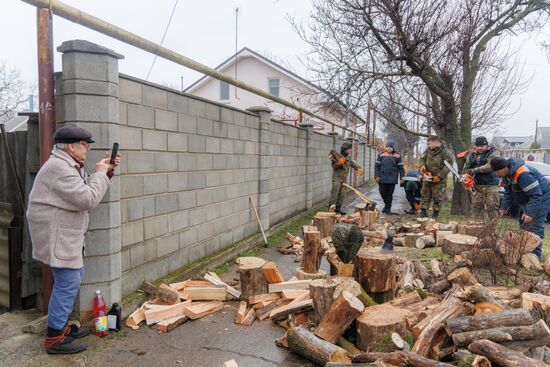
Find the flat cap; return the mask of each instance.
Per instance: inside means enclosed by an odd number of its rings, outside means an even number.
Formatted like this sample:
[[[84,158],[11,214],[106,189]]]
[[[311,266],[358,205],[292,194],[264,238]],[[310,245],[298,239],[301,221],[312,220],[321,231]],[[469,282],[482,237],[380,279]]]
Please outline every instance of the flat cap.
[[[92,138],[92,134],[87,130],[77,126],[71,125],[67,125],[55,131],[54,138],[54,143],[74,143],[80,141],[85,141],[89,143],[94,143],[94,140]]]

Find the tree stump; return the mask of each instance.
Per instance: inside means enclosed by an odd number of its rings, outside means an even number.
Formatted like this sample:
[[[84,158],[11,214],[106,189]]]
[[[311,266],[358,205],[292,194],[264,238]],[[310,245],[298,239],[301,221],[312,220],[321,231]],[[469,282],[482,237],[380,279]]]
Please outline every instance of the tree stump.
[[[321,216],[316,215],[313,220],[313,223],[320,233],[321,238],[330,237],[332,233],[332,227],[334,226],[335,222],[335,217]]]
[[[333,303],[329,311],[325,315],[314,332],[314,334],[323,339],[332,343],[336,343],[340,337],[348,328],[351,324],[364,310],[364,305],[359,299],[345,290]]]
[[[416,239],[416,240],[415,244],[416,248],[421,249],[429,247],[434,247],[435,245],[435,239],[433,235],[425,235]]]
[[[253,296],[268,293],[268,284],[263,274],[262,269],[266,262],[265,260],[257,257],[242,257],[237,260],[239,267],[239,275],[241,290],[241,299],[248,302],[250,296]]]
[[[363,288],[363,289],[377,301],[386,301],[392,298],[396,279],[396,269],[397,265],[395,253],[382,253],[378,251],[363,248],[357,253],[354,264],[354,278]]]
[[[338,283],[330,279],[318,279],[311,282],[309,286],[310,296],[313,300],[315,321],[318,322],[323,319],[325,315],[331,307],[334,301],[334,293],[338,285]]]
[[[314,274],[318,272],[320,267],[321,259],[323,253],[321,249],[321,236],[320,232],[316,230],[311,230],[311,228],[307,230],[304,229],[304,244],[302,252],[302,261],[301,266],[302,270],[306,273],[310,273]]]
[[[436,239],[436,245],[437,247],[441,247],[445,238],[449,235],[453,234],[453,231],[449,231],[437,230],[436,233],[435,237]]]
[[[417,239],[425,235],[425,233],[423,232],[419,232],[415,233],[407,233],[405,236],[405,246],[408,247],[415,247]]]
[[[323,366],[329,362],[336,362],[347,363],[351,362],[347,351],[344,349],[326,341],[318,337],[311,332],[301,327],[290,327],[287,332],[288,345],[290,350],[304,357],[313,361],[318,364]]]
[[[475,245],[478,239],[473,236],[461,234],[450,234],[445,237],[442,244],[442,251],[448,254],[453,255],[458,255],[465,251],[475,250]]]
[[[357,347],[361,350],[366,352],[377,351],[381,348],[380,342],[387,339],[393,332],[399,334],[402,338],[406,338],[407,333],[405,317],[406,313],[401,308],[385,304],[367,307],[362,315],[358,317],[356,321],[357,335]]]

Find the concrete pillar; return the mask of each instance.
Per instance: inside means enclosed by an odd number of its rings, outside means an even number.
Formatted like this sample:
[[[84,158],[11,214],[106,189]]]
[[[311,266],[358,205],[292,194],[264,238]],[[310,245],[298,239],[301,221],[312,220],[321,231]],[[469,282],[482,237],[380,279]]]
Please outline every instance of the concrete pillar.
[[[94,172],[95,162],[104,157],[105,152],[110,150],[114,142],[120,141],[119,124],[118,60],[124,57],[111,50],[84,40],[65,41],[57,50],[63,53],[61,82],[63,119],[62,123],[80,126],[90,131],[95,141],[91,150],[88,154],[85,167],[88,173]],[[109,189],[99,206],[90,212],[89,230],[86,236],[86,257],[84,258],[85,274],[75,307],[81,319],[90,317],[95,289],[100,289],[108,305],[121,300],[121,247],[120,180],[116,175]]]
[[[249,111],[259,115],[259,164],[258,193],[257,208],[264,230],[270,229],[270,212],[269,208],[270,202],[270,176],[272,148],[271,143],[271,110],[265,106],[255,106],[248,109]]]
[[[339,147],[337,145],[338,137],[338,133],[335,131],[330,131],[326,134],[333,138],[333,149],[339,151]]]
[[[368,145],[367,145],[365,140],[361,139],[359,143],[362,147],[363,153],[363,161],[364,175],[362,181],[365,182],[369,179],[370,173],[370,165],[367,160],[367,153]]]
[[[306,145],[306,209],[308,210],[313,207],[313,199],[314,169],[315,163],[314,159],[315,157],[314,140],[313,142],[314,136],[313,123],[309,122],[305,122],[301,124],[301,127],[306,129],[307,136]]]

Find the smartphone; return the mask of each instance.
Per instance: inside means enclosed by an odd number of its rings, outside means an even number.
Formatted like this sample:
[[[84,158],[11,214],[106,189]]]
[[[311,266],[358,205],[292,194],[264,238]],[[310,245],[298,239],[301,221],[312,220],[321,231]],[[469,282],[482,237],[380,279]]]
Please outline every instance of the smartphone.
[[[119,151],[119,143],[117,142],[116,141],[113,145],[111,154],[110,159],[110,164],[114,164],[114,163]]]

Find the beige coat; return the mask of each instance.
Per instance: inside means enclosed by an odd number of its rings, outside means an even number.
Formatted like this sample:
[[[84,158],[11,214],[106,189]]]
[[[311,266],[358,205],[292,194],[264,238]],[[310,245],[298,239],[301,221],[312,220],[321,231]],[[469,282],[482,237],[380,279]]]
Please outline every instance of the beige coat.
[[[30,194],[27,215],[28,222],[33,248],[33,258],[52,267],[56,267],[78,269],[83,267],[84,236],[88,229],[89,217],[88,211],[98,205],[109,187],[110,181],[105,173],[95,173],[89,176],[80,167],[78,163],[62,150],[54,149],[50,157],[38,172]]]

